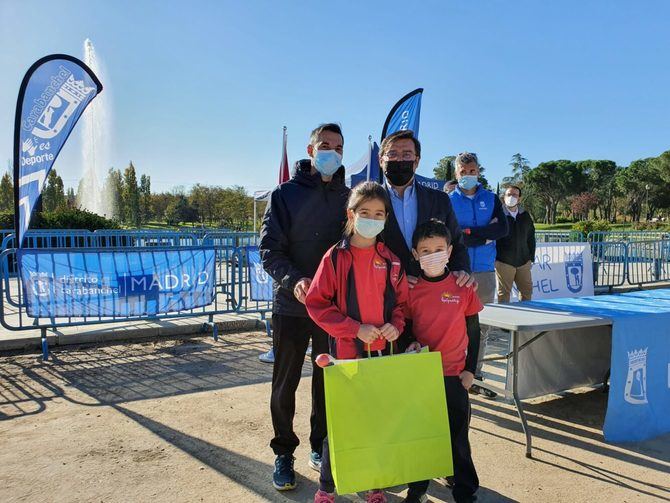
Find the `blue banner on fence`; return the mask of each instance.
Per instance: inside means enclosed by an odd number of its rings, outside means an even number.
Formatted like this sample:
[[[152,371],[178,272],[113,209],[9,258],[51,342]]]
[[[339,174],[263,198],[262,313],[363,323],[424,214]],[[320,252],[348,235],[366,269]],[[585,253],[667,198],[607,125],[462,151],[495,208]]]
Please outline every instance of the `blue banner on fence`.
[[[21,247],[23,237],[29,226],[30,218],[39,198],[48,175],[59,153],[81,115],[87,106],[102,89],[101,83],[89,68],[78,59],[65,55],[51,55],[37,61],[27,72],[20,87],[15,120],[14,154],[15,215],[18,215],[16,230],[18,234],[17,247]]]
[[[391,110],[384,124],[381,138],[383,139],[387,136],[398,131],[405,130],[410,130],[414,132],[414,136],[418,138],[419,132],[421,101],[423,89],[419,88],[407,94],[397,102]]]
[[[273,297],[273,280],[263,268],[258,247],[247,247],[248,271],[250,280],[251,296],[251,300],[256,301],[272,301]]]
[[[23,249],[18,251],[20,273],[28,316],[35,317],[141,316],[183,311],[212,304],[214,297],[215,269],[215,248],[177,248],[168,250],[108,251],[103,250],[67,251]]]

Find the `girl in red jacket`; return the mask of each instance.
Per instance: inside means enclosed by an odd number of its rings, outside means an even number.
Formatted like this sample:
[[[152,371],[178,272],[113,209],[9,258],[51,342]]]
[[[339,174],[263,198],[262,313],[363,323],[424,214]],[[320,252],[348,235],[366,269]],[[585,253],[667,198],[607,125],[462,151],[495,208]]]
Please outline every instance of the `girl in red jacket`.
[[[310,316],[330,337],[330,354],[339,359],[351,359],[388,354],[389,348],[403,331],[405,324],[405,311],[408,294],[407,283],[399,260],[378,238],[384,227],[390,208],[388,195],[382,186],[374,182],[365,182],[355,187],[350,194],[347,206],[347,223],[343,240],[327,251],[320,264],[307,294],[305,303]],[[327,438],[323,446],[320,487],[314,498],[315,503],[334,503],[335,489],[330,467],[328,444]],[[367,492],[367,501],[371,503],[386,503],[387,499],[382,490],[375,490]]]

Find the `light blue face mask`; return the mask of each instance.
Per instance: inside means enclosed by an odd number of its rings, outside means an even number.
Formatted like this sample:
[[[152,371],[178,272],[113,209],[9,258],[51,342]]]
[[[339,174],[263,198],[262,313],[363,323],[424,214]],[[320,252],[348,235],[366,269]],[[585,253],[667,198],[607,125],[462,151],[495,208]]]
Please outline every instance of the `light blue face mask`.
[[[314,165],[317,170],[320,173],[325,176],[332,176],[339,168],[342,164],[342,155],[334,150],[317,150],[314,159]]]
[[[383,231],[385,223],[385,220],[378,220],[360,217],[356,216],[355,219],[354,226],[356,233],[368,239],[371,239],[375,237]]]
[[[466,175],[461,177],[458,183],[459,187],[464,190],[470,190],[474,188],[478,185],[478,177],[474,175]]]

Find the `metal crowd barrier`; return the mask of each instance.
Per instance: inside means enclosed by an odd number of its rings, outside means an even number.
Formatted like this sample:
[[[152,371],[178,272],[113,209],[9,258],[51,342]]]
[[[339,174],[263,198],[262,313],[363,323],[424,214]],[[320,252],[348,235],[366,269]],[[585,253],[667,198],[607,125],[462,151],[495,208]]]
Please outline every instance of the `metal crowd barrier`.
[[[609,287],[610,291],[613,287],[624,285],[627,277],[627,257],[628,252],[626,243],[620,242],[593,242],[590,244],[592,256],[594,287]]]
[[[579,231],[568,230],[562,231],[548,231],[542,230],[535,232],[536,240],[539,243],[569,242],[585,242],[584,234]]]
[[[209,232],[200,238],[188,232],[144,230],[140,231],[104,230],[92,232],[85,230],[66,229],[62,230],[32,230],[27,233],[25,244],[32,248],[138,249],[146,248],[157,250],[163,247],[213,246],[216,252],[215,300],[211,306],[177,313],[161,313],[155,317],[160,319],[209,315],[210,321],[214,315],[232,313],[259,313],[263,316],[272,309],[271,301],[252,299],[248,267],[247,248],[258,245],[259,237],[256,233]],[[631,231],[627,233],[589,233],[586,240],[582,233],[574,231],[537,231],[538,242],[585,241],[590,243],[593,260],[594,286],[612,288],[626,284],[639,285],[670,281],[670,239],[667,234],[651,231]],[[137,320],[142,317],[116,317],[48,320],[30,318],[26,316],[21,284],[16,277],[16,258],[13,234],[3,230],[2,251],[0,255],[0,323],[10,330],[49,329],[67,326]],[[611,239],[611,234],[627,238],[616,241]],[[666,239],[648,240],[661,235]],[[631,237],[641,238],[634,241]]]
[[[592,242],[619,241],[629,242],[632,241],[652,241],[668,239],[670,238],[670,233],[663,231],[593,231],[588,233],[587,237],[587,241]]]
[[[211,316],[236,312],[235,290],[232,283],[236,275],[237,264],[231,261],[223,264],[216,264],[214,285],[217,285],[213,302],[208,306],[186,310],[181,312],[167,312],[149,316],[91,316],[79,318],[68,317],[58,318],[33,318],[26,315],[22,281],[18,278],[11,278],[6,266],[8,262],[7,257],[15,254],[17,250],[12,248],[3,251],[0,255],[0,266],[3,280],[0,284],[0,293],[9,303],[0,302],[0,324],[9,330],[51,329],[62,327],[126,321],[135,321],[143,319],[160,319],[186,317]],[[123,248],[91,248],[86,251],[128,251]],[[169,250],[173,251],[180,249],[173,247],[150,247],[145,249],[156,251]],[[135,247],[131,251],[135,252],[144,249]]]
[[[220,245],[238,247],[259,245],[259,237],[258,233],[248,232],[209,232],[202,237],[202,245]]]
[[[627,278],[629,283],[639,285],[656,283],[666,281],[670,281],[670,239],[656,241],[636,241],[627,243],[628,254],[627,259]]]
[[[215,269],[214,292],[213,302],[207,306],[176,312],[163,312],[147,316],[102,316],[43,318],[34,318],[27,315],[22,282],[12,275],[8,265],[15,262],[16,248],[4,249],[0,254],[0,324],[5,328],[12,331],[32,330],[39,329],[41,333],[44,359],[48,358],[47,330],[53,330],[64,327],[113,323],[146,320],[160,320],[193,317],[208,317],[207,326],[211,327],[214,339],[218,340],[218,330],[213,317],[217,315],[239,313],[261,313],[261,318],[265,319],[265,314],[272,309],[271,301],[257,301],[252,299],[245,247],[215,246],[217,258]],[[135,247],[130,248],[92,247],[86,251],[139,251],[148,249],[152,251],[175,250],[175,247]]]
[[[135,230],[131,231],[109,230],[96,230],[93,234],[93,242],[95,247],[156,247],[173,246],[177,247],[190,246],[196,246],[200,244],[198,237],[194,234],[189,234],[177,231],[167,231]]]

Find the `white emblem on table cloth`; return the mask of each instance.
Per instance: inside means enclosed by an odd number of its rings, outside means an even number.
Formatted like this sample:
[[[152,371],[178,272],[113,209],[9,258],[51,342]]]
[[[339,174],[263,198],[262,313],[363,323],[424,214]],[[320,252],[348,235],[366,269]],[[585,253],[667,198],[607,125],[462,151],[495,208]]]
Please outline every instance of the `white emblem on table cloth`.
[[[647,397],[646,376],[646,368],[647,352],[647,348],[627,352],[628,356],[628,370],[624,392],[624,398],[627,402],[635,405],[648,403]]]

